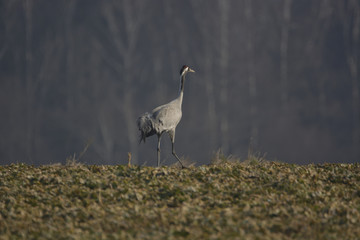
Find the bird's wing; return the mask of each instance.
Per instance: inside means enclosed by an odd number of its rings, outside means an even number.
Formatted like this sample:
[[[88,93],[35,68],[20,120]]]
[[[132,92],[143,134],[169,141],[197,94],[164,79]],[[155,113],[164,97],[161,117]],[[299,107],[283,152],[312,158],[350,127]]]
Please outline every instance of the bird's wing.
[[[154,120],[158,125],[160,131],[169,130],[175,128],[181,119],[182,114],[180,109],[176,108],[171,105],[162,105],[162,106],[155,108],[152,113],[152,116]]]

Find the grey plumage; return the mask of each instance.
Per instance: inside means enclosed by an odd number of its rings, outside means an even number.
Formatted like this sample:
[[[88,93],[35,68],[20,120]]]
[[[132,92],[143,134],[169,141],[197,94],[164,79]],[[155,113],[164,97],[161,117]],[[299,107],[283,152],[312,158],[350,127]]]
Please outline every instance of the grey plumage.
[[[187,66],[185,64],[180,71],[180,88],[178,97],[172,101],[164,105],[162,105],[152,110],[151,113],[147,112],[140,116],[137,121],[138,127],[140,131],[140,144],[142,140],[145,143],[146,138],[156,134],[158,136],[157,159],[158,168],[160,165],[160,147],[161,137],[164,132],[166,132],[169,134],[172,144],[172,153],[177,159],[184,168],[184,166],[180,159],[175,152],[174,144],[175,140],[175,131],[176,127],[180,121],[182,116],[182,110],[181,108],[183,99],[183,95],[185,79],[185,75],[189,72],[196,72]]]

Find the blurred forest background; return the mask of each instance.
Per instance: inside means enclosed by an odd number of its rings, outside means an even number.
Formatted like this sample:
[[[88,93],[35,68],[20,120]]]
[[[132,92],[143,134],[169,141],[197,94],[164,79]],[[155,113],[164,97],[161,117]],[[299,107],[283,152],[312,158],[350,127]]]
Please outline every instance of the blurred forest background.
[[[359,94],[360,72],[360,0],[301,0],[218,0],[111,0],[107,1],[83,0],[60,1],[50,0],[0,0],[0,164],[19,162],[38,164],[65,162],[67,157],[76,155],[83,162],[91,164],[126,164],[128,151],[132,153],[134,163],[152,165],[156,164],[156,137],[152,137],[144,144],[139,145],[136,120],[139,115],[177,97],[179,85],[179,70],[184,63],[190,66],[197,72],[187,76],[183,106],[183,117],[177,129],[176,142],[177,154],[200,164],[208,164],[213,153],[220,149],[225,154],[232,154],[243,158],[247,156],[249,148],[267,154],[267,158],[291,163],[360,162],[360,105]],[[162,158],[168,165],[177,161],[171,154],[171,145],[167,136],[162,139]]]

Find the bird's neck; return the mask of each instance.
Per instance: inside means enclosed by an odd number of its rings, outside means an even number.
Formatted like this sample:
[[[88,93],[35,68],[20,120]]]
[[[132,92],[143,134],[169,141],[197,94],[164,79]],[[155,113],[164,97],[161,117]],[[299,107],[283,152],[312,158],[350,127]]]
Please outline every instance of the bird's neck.
[[[180,77],[180,86],[178,99],[180,106],[181,106],[183,99],[184,86],[185,80],[185,74],[182,74]]]

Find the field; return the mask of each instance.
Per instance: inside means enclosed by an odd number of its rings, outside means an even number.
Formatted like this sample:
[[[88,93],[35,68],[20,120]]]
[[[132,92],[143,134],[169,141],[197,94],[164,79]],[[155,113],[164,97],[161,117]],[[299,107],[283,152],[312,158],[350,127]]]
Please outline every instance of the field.
[[[360,164],[330,164],[301,166],[282,163],[255,160],[243,162],[229,162],[225,160],[212,165],[195,167],[181,170],[175,167],[164,167],[160,168],[116,165],[118,166],[85,165],[81,164],[33,166],[18,164],[0,167],[0,239],[236,239],[360,239]]]

